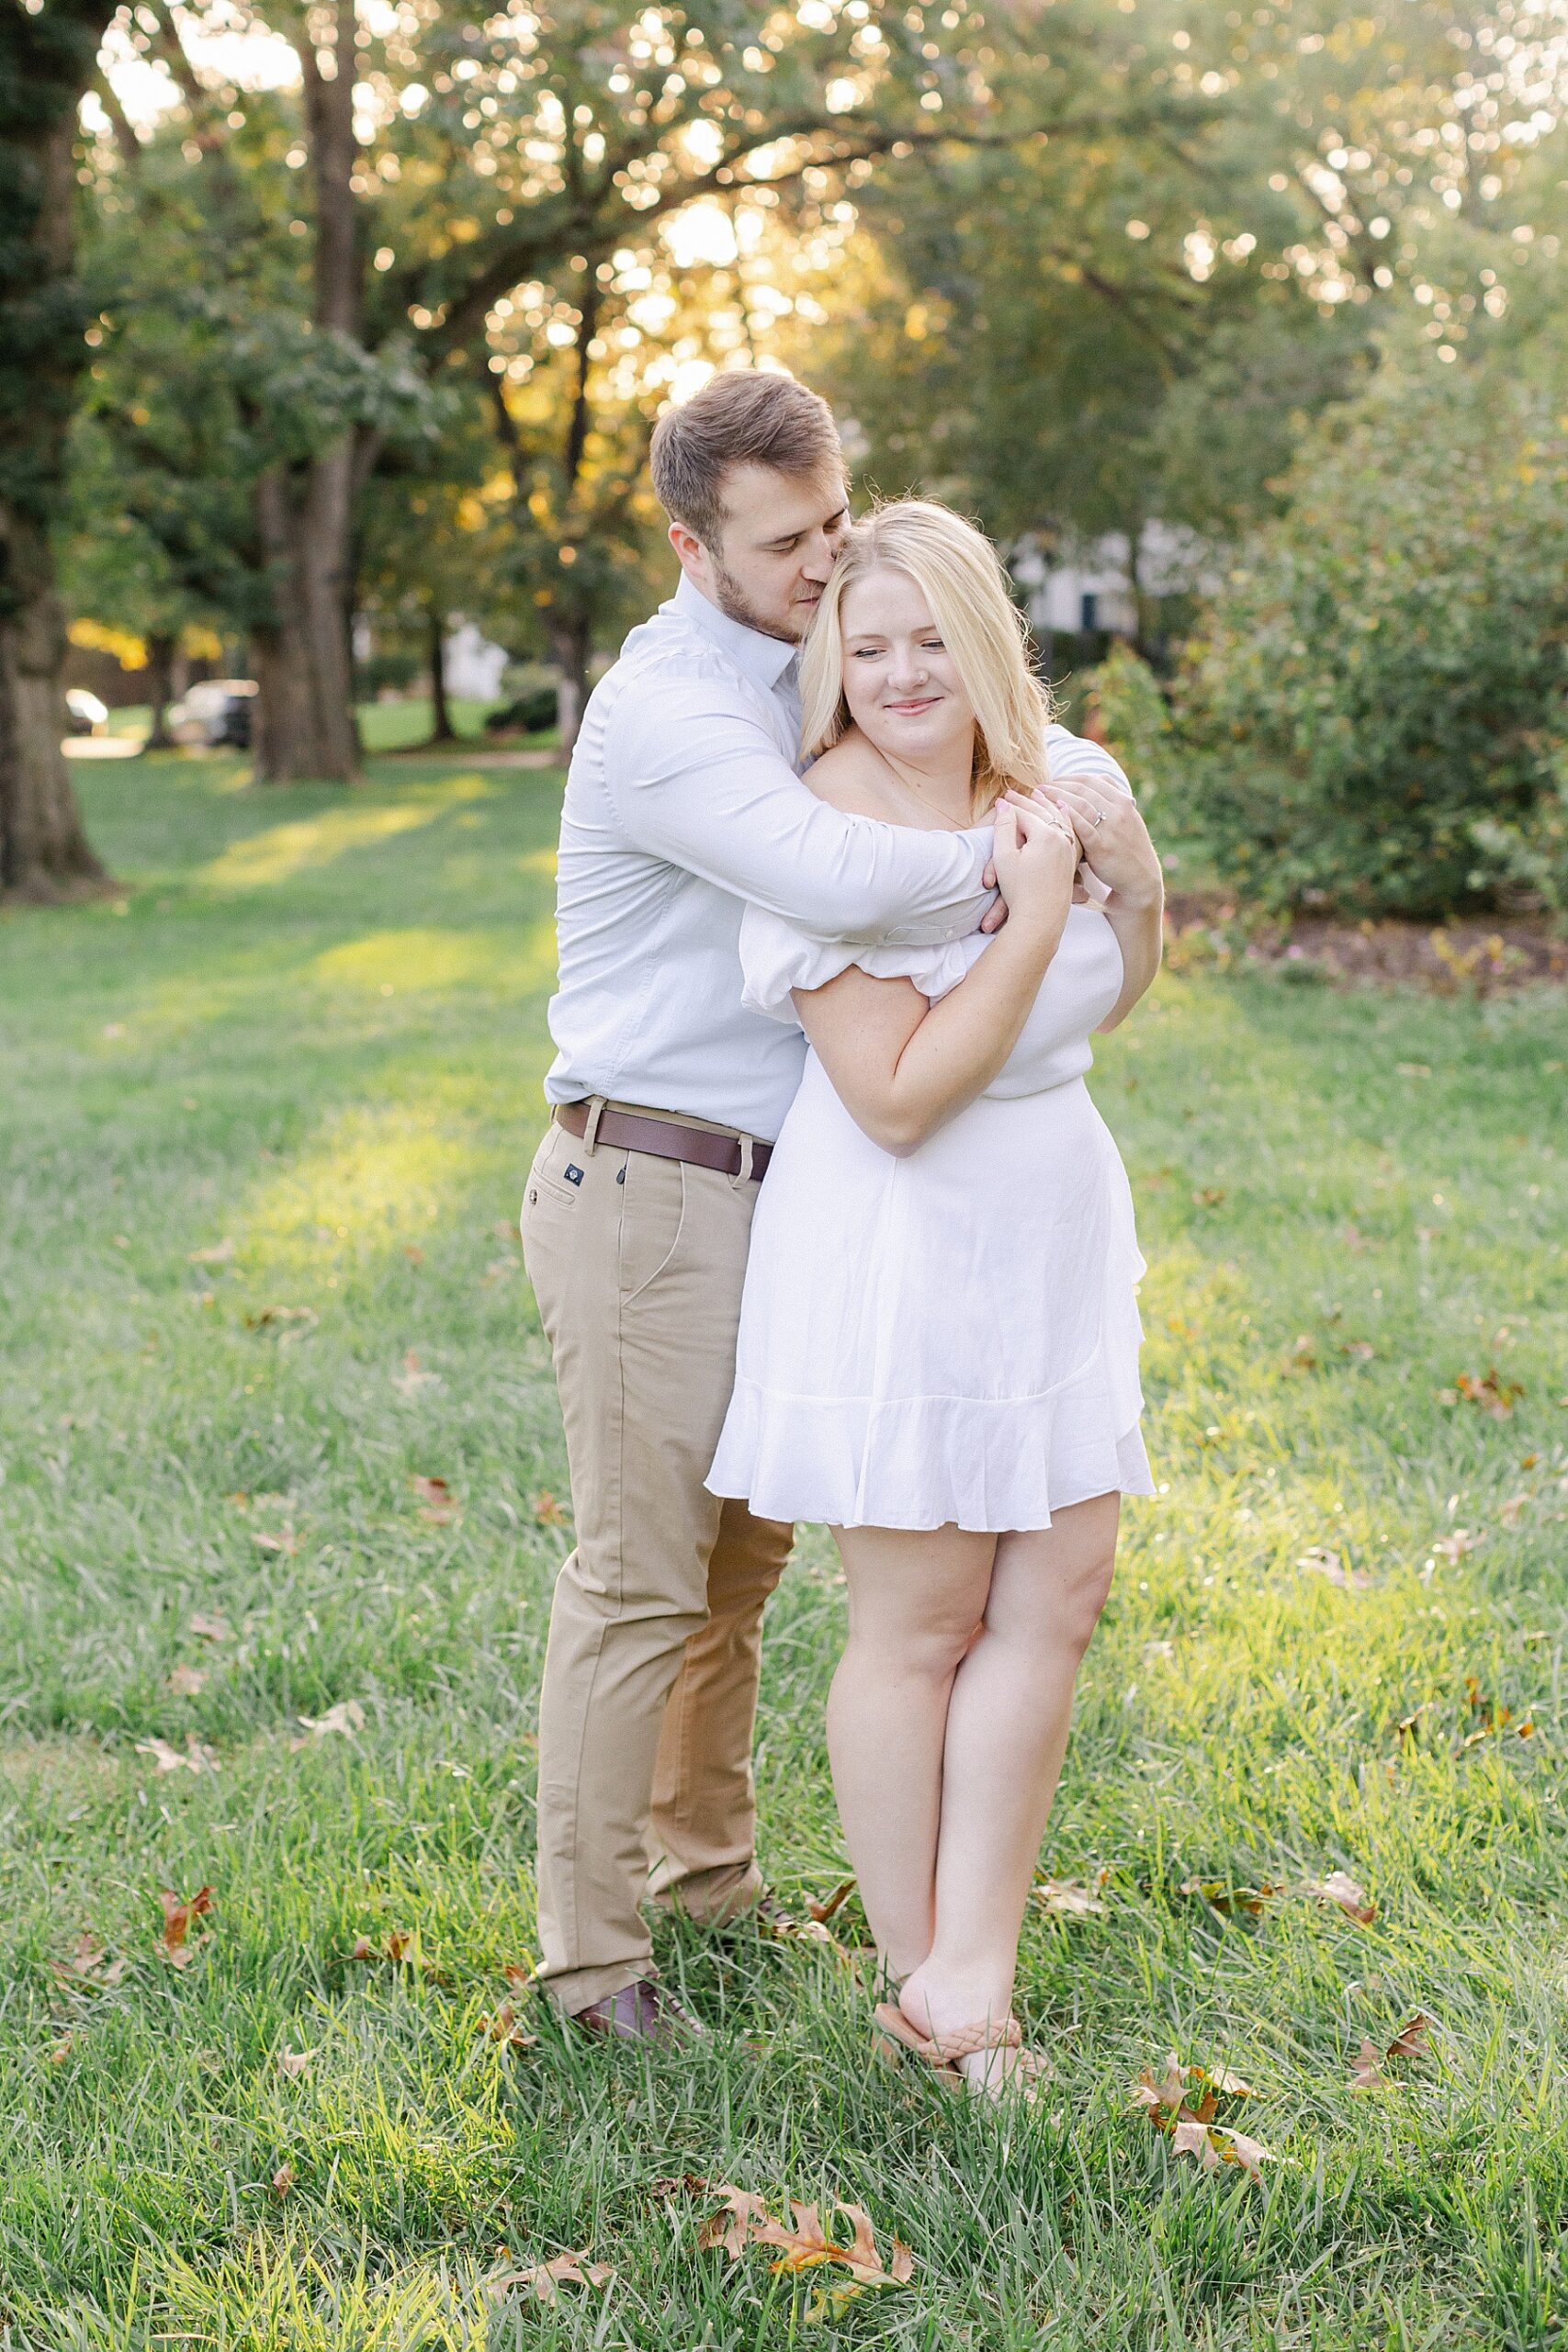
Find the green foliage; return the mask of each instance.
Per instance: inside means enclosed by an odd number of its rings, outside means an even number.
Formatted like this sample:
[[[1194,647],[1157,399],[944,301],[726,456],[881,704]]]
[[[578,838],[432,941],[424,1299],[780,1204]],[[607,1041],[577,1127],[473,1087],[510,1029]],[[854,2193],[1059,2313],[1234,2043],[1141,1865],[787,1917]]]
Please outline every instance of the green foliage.
[[[1389,366],[1368,392],[1310,435],[1289,480],[1287,513],[1259,534],[1230,569],[1190,656],[1181,693],[1188,737],[1206,756],[1200,813],[1221,865],[1265,903],[1284,906],[1318,893],[1347,908],[1430,915],[1481,899],[1517,873],[1559,794],[1560,742],[1568,724],[1568,432],[1550,391],[1478,370]]]
[[[1180,823],[1179,791],[1185,772],[1168,701],[1152,669],[1130,646],[1119,640],[1112,646],[1104,662],[1084,679],[1084,688],[1106,741],[1129,775],[1145,815],[1152,822]]]

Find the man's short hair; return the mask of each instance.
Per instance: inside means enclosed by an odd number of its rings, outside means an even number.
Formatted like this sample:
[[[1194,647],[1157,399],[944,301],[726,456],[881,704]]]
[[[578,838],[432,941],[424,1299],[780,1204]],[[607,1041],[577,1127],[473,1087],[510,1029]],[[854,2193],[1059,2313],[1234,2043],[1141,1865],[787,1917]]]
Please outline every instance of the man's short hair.
[[[707,547],[717,548],[725,521],[724,485],[730,469],[744,464],[760,464],[797,479],[845,472],[837,427],[827,401],[789,376],[772,372],[735,369],[716,373],[688,401],[665,413],[656,425],[651,443],[651,472],[656,495],[671,518],[682,522]]]

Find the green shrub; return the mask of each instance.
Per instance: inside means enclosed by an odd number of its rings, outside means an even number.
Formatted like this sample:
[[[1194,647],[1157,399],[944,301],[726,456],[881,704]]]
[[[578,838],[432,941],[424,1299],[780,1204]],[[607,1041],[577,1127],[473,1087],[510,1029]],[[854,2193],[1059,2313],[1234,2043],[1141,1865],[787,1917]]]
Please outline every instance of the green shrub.
[[[1568,421],[1545,392],[1457,369],[1418,379],[1388,368],[1360,399],[1328,417],[1311,435],[1290,479],[1288,509],[1237,556],[1187,655],[1178,699],[1198,821],[1221,868],[1272,907],[1325,898],[1348,910],[1435,916],[1523,883],[1542,894],[1543,859],[1563,876],[1561,748],[1568,733]]]
[[[1126,770],[1146,818],[1158,808],[1170,819],[1169,802],[1180,778],[1179,749],[1168,701],[1152,669],[1126,643],[1115,642],[1102,663],[1085,679],[1085,689],[1106,742]]]

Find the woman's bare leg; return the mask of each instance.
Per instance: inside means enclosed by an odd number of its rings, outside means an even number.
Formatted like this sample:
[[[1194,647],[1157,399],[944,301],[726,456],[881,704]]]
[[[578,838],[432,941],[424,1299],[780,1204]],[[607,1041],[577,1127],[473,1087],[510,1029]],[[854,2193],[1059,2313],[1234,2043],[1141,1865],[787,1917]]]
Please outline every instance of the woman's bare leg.
[[[1020,1928],[1066,1747],[1076,1676],[1109,1591],[1113,1568],[1120,1497],[1111,1493],[1060,1510],[1048,1531],[998,1536],[983,1629],[956,1672],[947,1710],[936,1865],[935,1930],[930,1951],[902,1987],[900,2005],[922,2031],[940,2031],[1007,2016],[1010,2011]],[[984,2057],[964,2062],[971,2078],[988,2079]],[[992,2088],[1007,2070],[999,2053],[987,2071]]]
[[[887,1974],[900,1980],[928,1956],[933,1937],[938,1828],[942,1806],[943,1746],[954,1675],[986,1609],[997,1537],[941,1531],[835,1530],[848,1587],[850,1635],[831,1687],[828,1707],[828,1736],[836,1796],[864,1909]]]

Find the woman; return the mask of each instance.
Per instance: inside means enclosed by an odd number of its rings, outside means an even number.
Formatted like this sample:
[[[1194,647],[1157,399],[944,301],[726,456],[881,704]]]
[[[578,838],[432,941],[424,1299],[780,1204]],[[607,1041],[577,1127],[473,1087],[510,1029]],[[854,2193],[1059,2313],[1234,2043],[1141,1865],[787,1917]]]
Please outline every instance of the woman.
[[[942,506],[910,500],[855,528],[824,595],[803,661],[804,733],[811,788],[841,808],[892,823],[963,830],[990,817],[1008,924],[948,944],[815,941],[753,908],[740,942],[750,1002],[804,1026],[811,1050],[758,1203],[739,1332],[737,1386],[707,1484],[770,1518],[828,1521],[845,1567],[851,1632],[829,1699],[829,1747],[845,1834],[886,1978],[897,1995],[875,2011],[882,2036],[992,2094],[1034,2071],[1010,2012],[1019,1931],[1067,1737],[1074,1679],[1111,1584],[1121,1494],[1153,1491],[1139,1431],[1137,1246],[1125,1172],[1083,1084],[1092,1031],[1120,1023],[1158,968],[1160,865],[1130,796],[1108,782],[1052,784],[1045,768],[1050,715],[998,559],[978,531]]]

